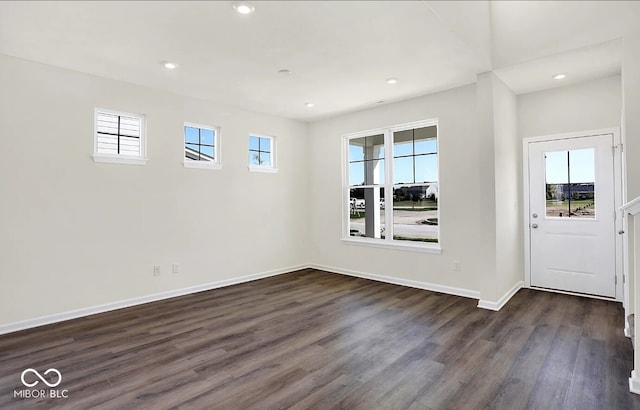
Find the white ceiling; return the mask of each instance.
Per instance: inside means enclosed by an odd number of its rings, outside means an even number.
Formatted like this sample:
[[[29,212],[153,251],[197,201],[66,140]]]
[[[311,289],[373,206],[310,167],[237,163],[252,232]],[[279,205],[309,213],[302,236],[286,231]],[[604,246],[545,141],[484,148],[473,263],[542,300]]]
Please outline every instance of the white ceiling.
[[[621,64],[621,38],[629,25],[640,24],[640,2],[511,1],[254,1],[255,12],[247,16],[238,15],[228,1],[202,2],[123,2],[5,2],[0,2],[0,53],[275,115],[309,121],[373,106],[379,101],[392,102],[475,82],[477,73],[493,70],[517,93],[524,93],[620,73]],[[180,67],[169,72],[160,63],[165,60],[175,61]],[[568,78],[560,83],[550,77],[558,72],[568,72]],[[384,80],[396,76],[399,84],[389,85]],[[292,70],[290,75],[278,74],[281,69]],[[306,102],[314,102],[314,108],[305,107]]]

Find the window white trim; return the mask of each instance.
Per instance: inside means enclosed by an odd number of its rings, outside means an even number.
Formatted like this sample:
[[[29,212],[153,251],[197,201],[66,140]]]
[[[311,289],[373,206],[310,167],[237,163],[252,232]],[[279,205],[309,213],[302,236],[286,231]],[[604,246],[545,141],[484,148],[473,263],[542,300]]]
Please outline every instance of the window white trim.
[[[278,173],[277,162],[277,156],[276,137],[262,134],[254,133],[250,133],[247,141],[249,144],[249,138],[254,137],[261,138],[270,140],[270,153],[271,163],[268,165],[263,165],[249,164],[248,168],[250,172],[267,173]],[[247,152],[251,151],[250,150],[250,145],[247,145]]]
[[[342,238],[342,242],[349,245],[354,245],[378,248],[392,249],[435,254],[441,254],[442,250],[439,243],[430,243],[426,242],[424,243],[408,241],[394,240],[389,241],[369,238],[363,238],[350,237],[346,238]]]
[[[440,144],[439,137],[440,129],[437,118],[407,123],[348,134],[343,136],[342,145],[342,181],[343,201],[342,243],[382,248],[395,249],[440,254],[442,251],[441,247],[440,190]],[[380,185],[385,187],[385,203],[387,192],[393,192],[394,185],[408,185],[406,184],[393,184],[393,166],[388,166],[387,163],[393,163],[393,133],[395,132],[431,126],[436,126],[436,139],[438,159],[437,163],[438,173],[438,204],[437,217],[439,222],[437,236],[438,242],[426,242],[410,241],[394,239],[393,224],[393,206],[385,206],[385,221],[392,221],[385,224],[385,239],[377,239],[351,236],[349,231],[350,223],[350,213],[351,207],[349,189],[349,140],[359,138],[376,135],[384,135],[385,165],[385,183]],[[412,186],[421,184],[408,184]]]
[[[199,161],[184,159],[183,161],[183,165],[185,168],[200,169],[211,169],[218,170],[222,168],[222,165],[214,161],[210,162],[203,161]]]
[[[183,142],[182,146],[183,164],[184,168],[203,169],[213,169],[217,170],[222,168],[221,157],[221,128],[212,126],[189,122],[184,122],[183,129]],[[213,161],[202,161],[187,159],[185,155],[186,147],[186,138],[185,129],[186,127],[195,128],[212,131],[214,135],[213,144],[214,152]]]
[[[96,107],[94,111],[94,129],[93,136],[94,140],[92,157],[95,162],[134,165],[146,165],[148,158],[146,157],[147,149],[146,115],[101,108]],[[98,116],[100,113],[124,117],[135,118],[140,121],[140,134],[139,138],[140,142],[140,155],[136,156],[130,155],[108,154],[98,152]]]
[[[275,168],[271,166],[261,165],[249,165],[248,168],[250,172],[265,173],[278,173],[278,168]]]
[[[101,154],[93,154],[92,157],[94,161],[100,163],[109,163],[131,165],[146,165],[149,159],[143,158],[120,156]]]

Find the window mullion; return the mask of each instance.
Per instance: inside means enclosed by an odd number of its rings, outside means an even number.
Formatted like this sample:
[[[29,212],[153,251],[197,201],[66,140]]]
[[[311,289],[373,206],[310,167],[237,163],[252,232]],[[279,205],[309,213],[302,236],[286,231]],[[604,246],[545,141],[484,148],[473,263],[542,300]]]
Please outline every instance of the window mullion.
[[[117,153],[120,154],[120,147],[121,121],[121,116],[119,115],[117,116],[118,120],[117,143]]]
[[[385,241],[392,241],[394,236],[393,225],[393,157],[393,149],[392,132],[387,129],[384,133],[385,157],[385,185],[384,183],[385,190]]]
[[[202,160],[201,152],[202,150],[202,137],[201,139],[202,129],[200,128],[198,128],[198,160]]]
[[[415,143],[415,129],[416,128],[412,129],[412,154],[413,178],[413,182],[416,183],[416,166]]]

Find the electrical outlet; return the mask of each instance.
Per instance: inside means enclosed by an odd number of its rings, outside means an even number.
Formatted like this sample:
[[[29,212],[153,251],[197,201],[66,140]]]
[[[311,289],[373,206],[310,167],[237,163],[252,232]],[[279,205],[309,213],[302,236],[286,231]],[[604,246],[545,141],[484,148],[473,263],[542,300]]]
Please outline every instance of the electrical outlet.
[[[461,262],[457,260],[456,259],[453,263],[453,270],[456,271],[461,271]]]
[[[154,276],[160,276],[161,272],[161,268],[160,265],[154,265],[153,268],[153,272]]]
[[[172,264],[172,273],[175,274],[179,274],[180,272],[180,264],[176,263]]]

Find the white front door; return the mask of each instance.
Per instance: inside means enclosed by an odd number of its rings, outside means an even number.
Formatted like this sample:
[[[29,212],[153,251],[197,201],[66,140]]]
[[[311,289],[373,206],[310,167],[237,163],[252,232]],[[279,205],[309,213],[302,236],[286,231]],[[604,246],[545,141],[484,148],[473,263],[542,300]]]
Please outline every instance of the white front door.
[[[529,219],[531,286],[608,297],[616,297],[615,200],[613,134],[607,134],[529,143]]]

